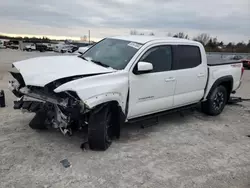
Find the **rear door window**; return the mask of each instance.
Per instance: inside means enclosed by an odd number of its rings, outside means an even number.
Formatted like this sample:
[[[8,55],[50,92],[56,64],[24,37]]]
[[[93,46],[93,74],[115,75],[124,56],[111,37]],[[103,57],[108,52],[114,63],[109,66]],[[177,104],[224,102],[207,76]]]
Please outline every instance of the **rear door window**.
[[[202,62],[201,57],[200,49],[198,46],[184,45],[179,45],[175,47],[174,55],[175,53],[175,59],[173,67],[174,70],[183,69],[193,68],[199,66],[201,63]]]

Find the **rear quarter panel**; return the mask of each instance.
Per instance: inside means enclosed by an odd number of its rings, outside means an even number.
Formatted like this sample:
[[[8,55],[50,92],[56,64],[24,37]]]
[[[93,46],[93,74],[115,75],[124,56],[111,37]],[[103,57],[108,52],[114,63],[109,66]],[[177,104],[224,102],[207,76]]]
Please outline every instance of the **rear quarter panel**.
[[[236,64],[219,65],[215,66],[208,66],[209,72],[209,77],[207,86],[204,99],[205,98],[206,98],[209,92],[213,85],[216,81],[217,80],[222,77],[228,76],[232,76],[233,78],[233,86],[232,91],[233,91],[237,90],[240,85],[241,81],[241,75],[242,63],[238,63]]]

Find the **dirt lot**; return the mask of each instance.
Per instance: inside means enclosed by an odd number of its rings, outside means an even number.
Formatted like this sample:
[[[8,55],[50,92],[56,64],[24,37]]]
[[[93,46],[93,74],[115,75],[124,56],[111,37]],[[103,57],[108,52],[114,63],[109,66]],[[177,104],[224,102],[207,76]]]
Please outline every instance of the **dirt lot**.
[[[53,188],[72,187],[115,187],[149,187],[160,188],[164,187],[173,188],[181,187],[191,188],[195,187],[208,188],[245,188],[250,187],[250,138],[246,136],[250,134],[250,102],[227,106],[222,114],[217,117],[209,117],[197,112],[186,112],[183,117],[178,113],[162,117],[158,125],[145,129],[141,129],[139,124],[123,127],[121,139],[113,142],[112,146],[105,152],[84,151],[79,148],[84,139],[81,135],[66,137],[57,131],[35,131],[29,128],[28,124],[32,117],[32,114],[23,114],[19,111],[15,111],[11,108],[15,97],[7,90],[7,82],[10,77],[6,71],[13,61],[44,55],[54,55],[54,53],[24,52],[0,49],[0,88],[6,91],[7,108],[0,108],[0,188],[12,187],[19,188],[49,187]],[[245,70],[243,86],[236,95],[250,99],[250,71]],[[73,166],[65,169],[59,162],[63,159],[68,159]]]

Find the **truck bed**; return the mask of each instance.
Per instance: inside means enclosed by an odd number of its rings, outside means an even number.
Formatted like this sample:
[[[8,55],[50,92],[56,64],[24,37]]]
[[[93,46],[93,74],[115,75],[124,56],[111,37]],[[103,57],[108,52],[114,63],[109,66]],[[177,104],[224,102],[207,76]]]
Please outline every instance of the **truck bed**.
[[[208,55],[207,60],[207,64],[210,66],[226,65],[230,64],[234,64],[241,63],[241,61],[237,60],[229,60],[216,57],[209,57]]]
[[[219,58],[209,57],[207,58],[208,70],[208,80],[206,90],[205,97],[207,96],[214,83],[220,79],[224,79],[227,78],[232,79],[233,83],[232,87],[232,91],[235,91],[240,86],[242,73],[242,65],[241,61],[235,60],[230,60]],[[231,66],[234,64],[235,64],[235,66]]]

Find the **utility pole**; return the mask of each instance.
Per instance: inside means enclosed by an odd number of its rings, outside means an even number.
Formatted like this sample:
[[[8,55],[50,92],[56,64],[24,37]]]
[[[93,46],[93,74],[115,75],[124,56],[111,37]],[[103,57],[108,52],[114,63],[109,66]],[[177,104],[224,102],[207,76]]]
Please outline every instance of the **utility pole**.
[[[90,29],[88,35],[89,33],[89,45],[90,43]]]

